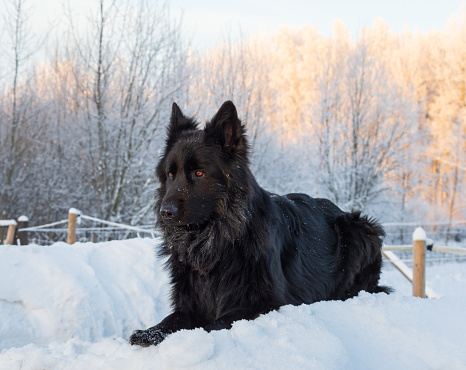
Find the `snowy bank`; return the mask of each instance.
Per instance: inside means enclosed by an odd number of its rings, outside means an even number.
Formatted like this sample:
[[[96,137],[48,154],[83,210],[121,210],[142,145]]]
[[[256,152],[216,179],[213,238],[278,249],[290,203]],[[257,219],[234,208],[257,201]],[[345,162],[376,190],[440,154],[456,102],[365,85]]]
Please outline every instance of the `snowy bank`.
[[[231,329],[208,333],[200,329],[175,333],[157,347],[143,348],[130,346],[125,340],[133,330],[149,327],[161,320],[169,311],[167,277],[154,253],[157,241],[150,239],[134,239],[125,241],[68,245],[61,242],[49,247],[29,246],[0,246],[0,369],[70,368],[77,369],[159,369],[183,367],[201,369],[271,368],[276,369],[413,369],[437,368],[466,369],[466,354],[463,348],[466,338],[466,319],[463,313],[466,301],[466,264],[452,263],[428,267],[427,278],[434,290],[444,296],[440,299],[428,300],[410,297],[410,286],[397,271],[386,266],[381,283],[394,286],[398,293],[387,296],[363,293],[345,302],[324,302],[296,307],[287,306],[251,321],[236,322]]]

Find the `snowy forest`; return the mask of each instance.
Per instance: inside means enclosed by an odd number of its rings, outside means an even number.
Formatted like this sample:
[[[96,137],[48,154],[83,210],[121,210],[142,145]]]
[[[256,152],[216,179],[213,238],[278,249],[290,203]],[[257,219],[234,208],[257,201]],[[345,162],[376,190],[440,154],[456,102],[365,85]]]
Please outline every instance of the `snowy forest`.
[[[175,100],[183,111],[203,123],[211,118],[225,100],[233,100],[247,129],[252,149],[252,170],[262,187],[275,193],[304,192],[312,196],[329,198],[345,210],[360,209],[377,217],[384,222],[445,222],[451,225],[466,218],[466,7],[453,14],[444,30],[395,32],[380,18],[353,38],[341,21],[335,21],[332,36],[324,37],[311,25],[296,29],[282,27],[272,35],[235,38],[226,36],[213,48],[201,51],[193,50],[183,33],[183,20],[173,18],[167,5],[144,0],[127,5],[101,0],[87,19],[77,18],[69,6],[62,7],[66,31],[59,34],[52,28],[43,34],[37,34],[32,27],[33,8],[25,0],[7,0],[0,8],[0,209],[0,220],[27,215],[34,225],[62,219],[73,206],[95,217],[134,225],[154,222],[153,206],[156,183],[154,171],[162,147],[172,105]]]

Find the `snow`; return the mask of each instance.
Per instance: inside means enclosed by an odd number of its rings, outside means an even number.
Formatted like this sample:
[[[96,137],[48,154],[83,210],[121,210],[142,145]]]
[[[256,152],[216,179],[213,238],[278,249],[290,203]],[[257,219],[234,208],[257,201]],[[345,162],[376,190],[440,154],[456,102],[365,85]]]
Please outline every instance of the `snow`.
[[[420,227],[417,227],[413,233],[413,241],[426,241],[426,233],[424,229]]]
[[[16,221],[14,220],[0,220],[0,227],[6,227],[12,225],[17,225]]]
[[[19,217],[18,220],[20,222],[28,222],[29,220],[29,218],[27,216],[23,215]]]
[[[33,246],[0,246],[0,369],[72,368],[77,369],[97,368],[102,369],[172,369],[177,368],[200,369],[376,369],[416,369],[433,368],[466,369],[466,353],[463,347],[466,340],[466,318],[463,313],[466,302],[466,263],[451,262],[427,266],[426,274],[429,285],[442,297],[438,299],[411,298],[412,286],[402,275],[387,263],[382,274],[382,283],[393,286],[398,292],[390,295],[361,293],[358,297],[345,301],[320,302],[311,305],[287,306],[251,321],[237,321],[231,329],[208,333],[201,329],[176,332],[156,347],[143,348],[129,345],[127,339],[133,330],[152,326],[169,313],[167,276],[160,261],[155,258],[156,239],[133,239],[101,243],[78,243],[72,246],[62,243],[47,247]]]
[[[73,214],[79,216],[83,213],[79,210],[75,208],[70,208],[69,210],[69,214]]]

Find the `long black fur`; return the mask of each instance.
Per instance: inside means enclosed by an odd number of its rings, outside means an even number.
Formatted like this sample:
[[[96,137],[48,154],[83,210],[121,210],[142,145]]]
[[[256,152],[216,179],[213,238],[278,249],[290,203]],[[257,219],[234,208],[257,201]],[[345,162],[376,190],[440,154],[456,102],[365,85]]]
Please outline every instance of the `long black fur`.
[[[324,300],[345,300],[364,290],[372,293],[387,292],[391,289],[378,285],[382,262],[381,249],[384,232],[381,225],[358,212],[346,213],[328,200],[312,198],[304,194],[290,194],[279,196],[267,192],[258,185],[249,168],[249,149],[244,127],[238,118],[235,106],[229,101],[224,103],[212,120],[201,131],[193,119],[184,116],[175,103],[167,133],[166,147],[156,170],[160,183],[156,204],[159,226],[163,232],[161,255],[167,257],[167,267],[171,276],[173,313],[151,329],[134,331],[129,343],[145,346],[158,344],[169,334],[179,330],[201,327],[208,331],[229,328],[235,320],[251,319],[287,304],[307,304]]]

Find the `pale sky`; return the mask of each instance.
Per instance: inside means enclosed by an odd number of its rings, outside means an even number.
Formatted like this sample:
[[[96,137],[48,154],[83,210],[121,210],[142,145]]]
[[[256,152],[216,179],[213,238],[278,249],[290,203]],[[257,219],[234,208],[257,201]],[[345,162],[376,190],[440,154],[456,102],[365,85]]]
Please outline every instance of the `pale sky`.
[[[307,0],[290,0],[282,1],[260,0],[242,0],[230,1],[208,0],[170,0],[169,4],[173,14],[183,13],[184,25],[188,32],[193,35],[193,46],[204,46],[214,44],[220,40],[228,28],[235,32],[240,28],[244,34],[256,34],[261,30],[272,32],[283,24],[298,28],[306,23],[317,26],[319,32],[325,36],[329,36],[332,31],[332,25],[335,19],[341,19],[353,36],[357,35],[364,25],[372,25],[374,19],[383,18],[396,31],[401,31],[405,25],[412,31],[418,30],[423,32],[429,29],[443,29],[447,20],[455,13],[459,11],[461,4],[465,4],[465,0],[330,0],[324,1]]]
[[[330,36],[334,19],[342,20],[354,38],[365,25],[371,25],[374,19],[383,18],[394,31],[401,31],[405,25],[412,31],[418,30],[423,32],[429,29],[443,29],[447,21],[453,14],[458,12],[461,4],[465,4],[465,0],[326,0],[289,0],[283,1],[261,0],[238,0],[232,1],[210,0],[167,0],[172,15],[178,17],[182,15],[185,34],[190,37],[194,48],[202,48],[214,45],[222,40],[229,29],[233,36],[239,34],[239,29],[246,36],[261,32],[273,33],[281,24],[297,28],[307,23],[316,26],[321,35]],[[62,13],[61,0],[33,1],[37,15],[39,29],[45,26],[51,20],[58,22]],[[71,0],[71,5],[83,11],[91,7],[96,10],[97,0]]]

